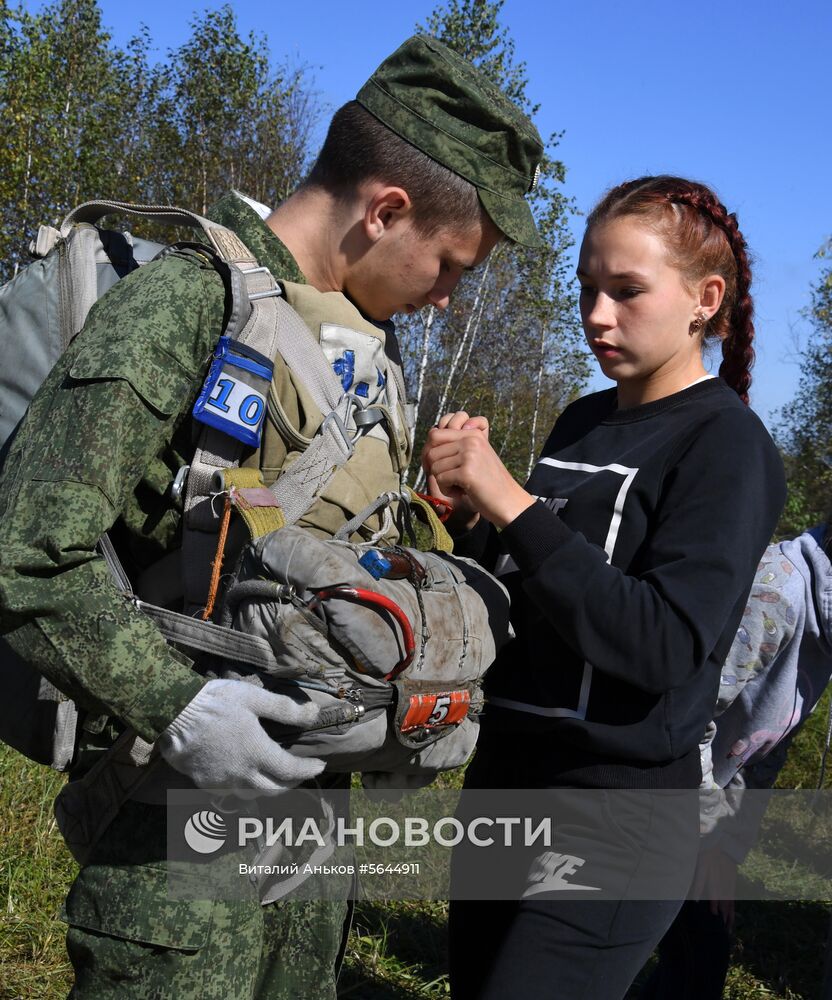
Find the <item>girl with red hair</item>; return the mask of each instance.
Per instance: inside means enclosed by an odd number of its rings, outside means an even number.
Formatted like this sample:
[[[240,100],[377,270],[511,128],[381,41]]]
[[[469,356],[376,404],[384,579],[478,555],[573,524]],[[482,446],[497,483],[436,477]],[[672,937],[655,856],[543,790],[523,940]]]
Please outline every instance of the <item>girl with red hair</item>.
[[[784,473],[776,447],[748,404],[754,335],[749,256],[737,222],[708,187],[681,178],[662,176],[632,180],[611,190],[589,215],[578,266],[581,317],[589,347],[614,387],[572,402],[557,421],[525,488],[516,483],[488,442],[488,421],[462,412],[447,414],[429,434],[422,460],[433,490],[453,502],[459,551],[495,568],[511,591],[515,639],[502,652],[488,675],[480,744],[466,775],[466,788],[696,790],[701,780],[698,742],[713,714],[722,664],[737,630],[758,561],[775,527],[785,499]],[[623,994],[682,904],[657,895],[575,901],[557,892],[575,881],[594,888],[591,849],[577,878],[554,880],[551,892],[527,891],[519,902],[451,903],[451,983],[453,998],[613,1000]],[[647,809],[625,818],[604,812],[593,834],[624,846],[631,876],[668,868],[668,843],[697,832],[697,797],[691,793],[668,825]],[[719,377],[708,374],[702,355],[710,341],[721,342]],[[695,849],[675,865],[682,884],[692,871]]]

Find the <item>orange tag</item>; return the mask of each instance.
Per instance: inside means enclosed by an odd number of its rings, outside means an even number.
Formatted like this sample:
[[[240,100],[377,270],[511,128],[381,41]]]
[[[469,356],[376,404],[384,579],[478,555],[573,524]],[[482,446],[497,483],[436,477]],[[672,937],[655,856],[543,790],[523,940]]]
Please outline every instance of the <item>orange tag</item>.
[[[409,706],[401,726],[401,732],[407,732],[420,728],[431,728],[458,724],[466,717],[470,703],[470,693],[465,689],[456,691],[411,695]]]

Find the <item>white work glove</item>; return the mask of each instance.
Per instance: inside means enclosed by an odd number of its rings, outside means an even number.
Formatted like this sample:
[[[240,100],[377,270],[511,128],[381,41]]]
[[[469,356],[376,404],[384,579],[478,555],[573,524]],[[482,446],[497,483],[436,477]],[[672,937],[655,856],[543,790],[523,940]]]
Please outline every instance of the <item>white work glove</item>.
[[[316,776],[326,767],[322,759],[296,757],[268,736],[260,722],[261,718],[290,726],[307,727],[319,717],[319,708],[314,702],[298,703],[287,696],[270,692],[254,684],[236,680],[216,679],[208,682],[161,734],[156,744],[162,757],[173,767],[202,788],[254,789],[263,794],[275,794]]]

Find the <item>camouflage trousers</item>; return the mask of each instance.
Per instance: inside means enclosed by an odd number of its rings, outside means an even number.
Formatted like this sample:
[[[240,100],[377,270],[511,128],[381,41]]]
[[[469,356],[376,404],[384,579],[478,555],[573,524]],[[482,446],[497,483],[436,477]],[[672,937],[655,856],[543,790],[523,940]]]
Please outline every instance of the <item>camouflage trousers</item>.
[[[249,898],[226,898],[218,890],[211,899],[171,898],[166,857],[166,807],[127,802],[70,888],[63,915],[68,924],[67,949],[76,977],[70,1000],[267,1000],[334,1000],[337,964],[348,907],[345,898],[304,901],[281,901],[262,907],[252,887]]]

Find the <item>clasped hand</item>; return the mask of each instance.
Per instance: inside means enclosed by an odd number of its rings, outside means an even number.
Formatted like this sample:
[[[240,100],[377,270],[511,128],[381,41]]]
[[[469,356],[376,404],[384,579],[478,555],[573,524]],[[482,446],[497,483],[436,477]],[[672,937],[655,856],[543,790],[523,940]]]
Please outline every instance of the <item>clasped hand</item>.
[[[535,501],[512,477],[489,442],[489,427],[487,419],[481,416],[470,417],[464,410],[444,415],[428,435],[422,455],[422,461],[430,493],[447,501],[454,508],[453,521],[458,529],[473,527],[480,514],[499,528],[504,528]]]

